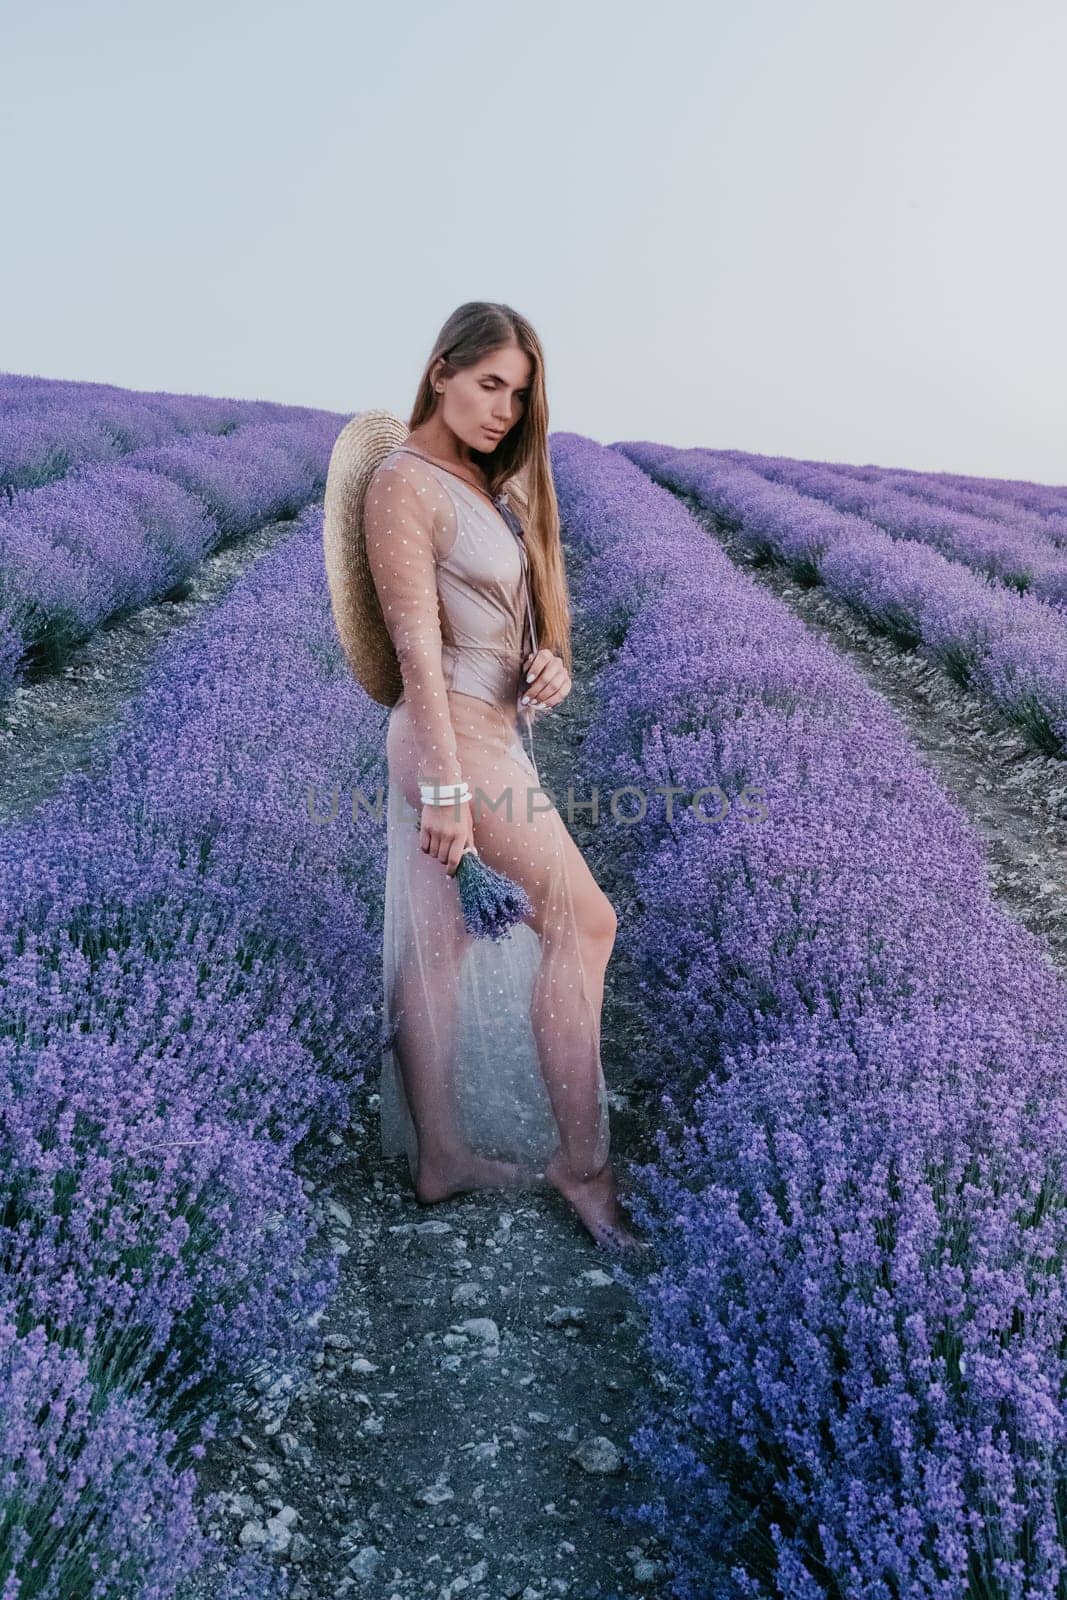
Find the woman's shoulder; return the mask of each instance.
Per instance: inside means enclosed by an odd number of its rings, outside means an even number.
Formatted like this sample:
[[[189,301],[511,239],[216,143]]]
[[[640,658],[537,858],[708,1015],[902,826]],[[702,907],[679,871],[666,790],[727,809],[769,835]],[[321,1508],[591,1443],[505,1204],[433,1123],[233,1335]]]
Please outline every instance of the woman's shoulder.
[[[424,489],[430,485],[436,485],[438,481],[429,464],[422,457],[399,446],[387,452],[376,465],[369,482],[373,484],[387,478],[391,481],[400,481],[419,489]]]
[[[410,464],[413,470],[421,464],[421,459],[409,451],[400,446],[396,446],[383,455],[377,464],[376,471],[380,471],[384,469],[397,469],[406,467]]]
[[[444,475],[434,471],[432,464],[413,453],[396,446],[380,459],[367,482],[367,503],[376,502],[381,511],[391,509],[412,523],[432,531],[436,546],[456,519],[452,498],[443,482]]]

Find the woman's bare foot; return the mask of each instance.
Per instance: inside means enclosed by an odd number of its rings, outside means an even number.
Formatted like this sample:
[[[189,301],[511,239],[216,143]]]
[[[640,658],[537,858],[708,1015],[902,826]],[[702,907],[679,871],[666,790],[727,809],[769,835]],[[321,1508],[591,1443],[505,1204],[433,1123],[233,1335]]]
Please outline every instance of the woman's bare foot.
[[[613,1251],[622,1252],[647,1250],[649,1246],[630,1231],[619,1205],[610,1160],[590,1179],[575,1178],[561,1149],[552,1158],[544,1169],[543,1177],[569,1201],[596,1242]]]
[[[436,1159],[420,1161],[415,1184],[416,1199],[421,1203],[427,1204],[442,1200],[454,1194],[479,1188],[514,1187],[523,1182],[523,1174],[516,1163],[482,1157],[471,1151],[463,1151],[447,1160]]]

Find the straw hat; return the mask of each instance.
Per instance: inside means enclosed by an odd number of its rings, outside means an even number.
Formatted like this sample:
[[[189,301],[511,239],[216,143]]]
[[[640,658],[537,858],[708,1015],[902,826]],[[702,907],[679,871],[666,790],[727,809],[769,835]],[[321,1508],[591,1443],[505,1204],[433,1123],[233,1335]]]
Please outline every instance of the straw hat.
[[[393,706],[403,690],[398,657],[387,630],[366,553],[363,511],[369,481],[382,459],[407,438],[410,429],[388,410],[368,410],[352,417],[337,436],[330,458],[324,496],[324,556],[333,613],[343,651],[351,670],[368,694],[382,705]]]

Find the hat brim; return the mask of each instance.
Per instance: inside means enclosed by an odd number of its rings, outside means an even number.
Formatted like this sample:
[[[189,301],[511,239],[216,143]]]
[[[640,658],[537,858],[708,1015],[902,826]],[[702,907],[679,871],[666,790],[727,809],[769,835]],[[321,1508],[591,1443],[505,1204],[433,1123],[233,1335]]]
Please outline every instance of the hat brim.
[[[323,547],[332,609],[344,656],[354,676],[375,702],[392,707],[402,694],[402,681],[398,659],[386,625],[368,561],[363,524],[363,511],[368,485],[380,461],[407,438],[409,430],[402,420],[387,410],[377,409],[355,414],[341,430],[332,448],[324,494]]]

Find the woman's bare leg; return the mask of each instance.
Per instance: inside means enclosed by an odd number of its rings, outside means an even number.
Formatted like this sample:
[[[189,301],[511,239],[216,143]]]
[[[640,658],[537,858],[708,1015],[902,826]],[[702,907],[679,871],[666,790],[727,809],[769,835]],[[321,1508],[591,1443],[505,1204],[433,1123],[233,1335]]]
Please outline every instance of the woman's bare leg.
[[[559,1130],[560,1148],[547,1164],[542,1175],[573,1207],[598,1242],[619,1246],[638,1242],[625,1225],[606,1148],[606,1112],[601,1098],[600,1025],[607,966],[616,937],[617,917],[558,813],[541,811],[526,819],[526,792],[532,777],[513,761],[507,779],[512,785],[513,820],[487,807],[475,809],[474,829],[478,849],[488,864],[522,882],[535,908],[529,920],[541,939],[543,953],[530,1008],[544,1080]],[[486,784],[484,792],[495,800],[499,791]]]

